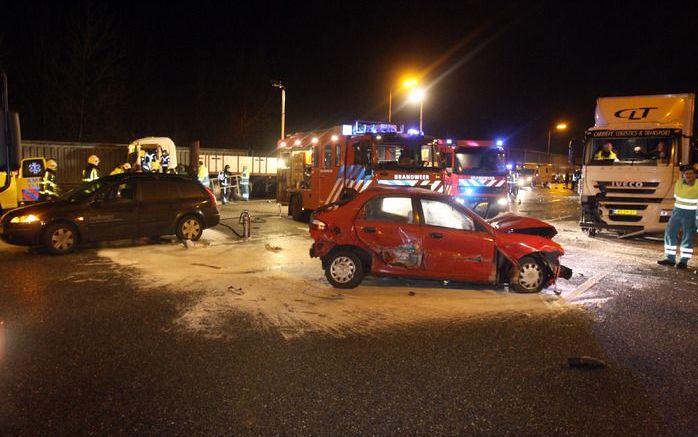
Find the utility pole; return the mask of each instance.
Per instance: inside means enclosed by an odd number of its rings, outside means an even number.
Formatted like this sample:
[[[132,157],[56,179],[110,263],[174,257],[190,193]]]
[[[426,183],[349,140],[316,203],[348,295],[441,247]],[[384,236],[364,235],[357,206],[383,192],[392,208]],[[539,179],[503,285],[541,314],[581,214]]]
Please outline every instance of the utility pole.
[[[285,104],[286,96],[285,98],[286,90],[286,86],[279,80],[272,80],[271,83],[272,86],[281,89],[281,134],[280,138],[282,141],[285,137]]]

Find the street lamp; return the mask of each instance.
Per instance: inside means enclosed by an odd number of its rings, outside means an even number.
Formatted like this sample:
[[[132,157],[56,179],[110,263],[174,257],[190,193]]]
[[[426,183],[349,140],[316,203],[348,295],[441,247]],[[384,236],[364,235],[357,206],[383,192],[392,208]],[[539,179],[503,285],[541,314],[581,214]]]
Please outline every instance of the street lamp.
[[[561,123],[557,123],[555,127],[553,129],[552,127],[548,130],[547,141],[547,154],[550,155],[551,139],[552,130],[554,129],[558,131],[562,131],[566,130],[568,126],[566,123],[562,122]]]
[[[415,88],[410,94],[409,98],[410,102],[415,103],[419,103],[420,107],[419,124],[419,128],[420,132],[423,132],[423,104],[425,96],[425,91],[420,88]]]
[[[403,81],[400,88],[408,90],[413,88],[418,85],[418,80],[415,78],[408,78]],[[392,122],[392,105],[393,87],[391,86],[389,90],[389,95],[388,118],[388,123]]]
[[[279,80],[272,80],[271,83],[272,86],[281,89],[281,134],[280,138],[283,140],[285,136],[285,100],[286,86]]]

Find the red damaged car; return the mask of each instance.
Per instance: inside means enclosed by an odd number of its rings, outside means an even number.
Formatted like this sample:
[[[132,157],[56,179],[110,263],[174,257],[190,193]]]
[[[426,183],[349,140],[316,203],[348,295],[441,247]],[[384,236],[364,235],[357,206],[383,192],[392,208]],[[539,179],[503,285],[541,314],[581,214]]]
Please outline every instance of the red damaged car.
[[[415,188],[378,186],[367,189],[351,199],[328,205],[315,211],[311,217],[310,232],[314,240],[309,256],[321,258],[327,280],[334,286],[340,288],[355,288],[365,275],[388,276],[498,284],[509,283],[519,292],[537,292],[555,282],[558,277],[569,279],[573,271],[559,264],[564,249],[551,239],[556,233],[555,228],[539,220],[509,214],[497,217],[488,222],[447,195]]]

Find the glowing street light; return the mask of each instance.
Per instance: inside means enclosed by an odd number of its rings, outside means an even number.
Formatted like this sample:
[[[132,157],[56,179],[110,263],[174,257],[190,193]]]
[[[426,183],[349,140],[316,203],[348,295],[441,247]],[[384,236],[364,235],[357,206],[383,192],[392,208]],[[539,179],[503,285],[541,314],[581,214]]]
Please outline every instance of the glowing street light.
[[[418,79],[411,77],[402,81],[401,85],[401,89],[410,90],[418,85]],[[388,118],[389,124],[392,120],[392,99],[394,88],[391,86],[389,90],[389,95]]]
[[[547,154],[550,155],[551,140],[551,136],[553,128],[548,129],[547,144]],[[567,123],[561,122],[555,125],[554,129],[558,131],[563,131],[567,129],[568,127]]]
[[[423,104],[425,97],[425,91],[420,88],[416,88],[411,91],[409,98],[410,102],[415,103],[419,103],[420,107],[419,122],[419,128],[420,132],[423,132]]]

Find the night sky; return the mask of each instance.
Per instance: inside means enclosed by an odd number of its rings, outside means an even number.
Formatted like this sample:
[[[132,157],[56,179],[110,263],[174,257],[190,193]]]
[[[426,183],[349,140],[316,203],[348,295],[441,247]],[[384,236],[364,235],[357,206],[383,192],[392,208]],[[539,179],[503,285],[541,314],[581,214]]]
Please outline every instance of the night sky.
[[[279,133],[279,91],[269,85],[271,79],[281,79],[287,86],[287,133],[326,127],[359,119],[387,119],[387,91],[408,71],[421,76],[426,92],[424,132],[439,137],[492,139],[504,138],[510,146],[544,149],[548,127],[561,120],[570,123],[570,131],[553,137],[553,148],[562,152],[571,136],[579,136],[592,124],[595,99],[599,96],[698,91],[698,9],[695,2],[618,3],[514,2],[480,1],[436,2],[291,2],[280,4],[261,2],[74,2],[20,2],[3,6],[0,22],[0,66],[9,76],[11,105],[21,113],[24,139],[103,141],[124,143],[143,135],[165,135],[183,145],[200,138],[203,147],[248,147],[261,151],[271,150]],[[418,125],[418,107],[405,104],[399,92],[394,99],[395,118],[409,126]]]

